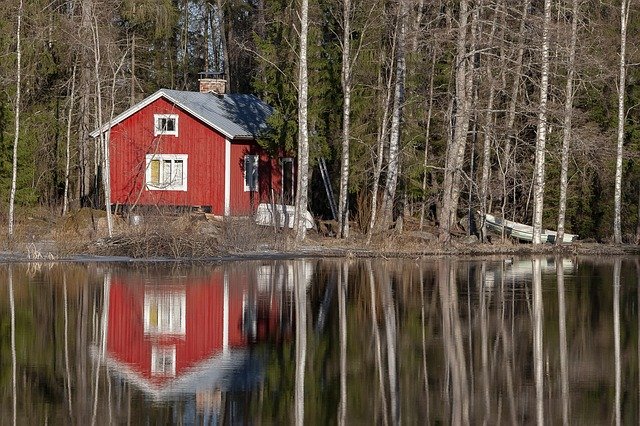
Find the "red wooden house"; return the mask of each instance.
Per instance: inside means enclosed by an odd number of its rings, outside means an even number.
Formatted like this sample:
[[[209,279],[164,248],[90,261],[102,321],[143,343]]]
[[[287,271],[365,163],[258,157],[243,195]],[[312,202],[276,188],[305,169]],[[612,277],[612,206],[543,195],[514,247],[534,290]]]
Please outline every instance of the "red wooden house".
[[[200,92],[193,92],[162,89],[115,117],[101,129],[90,134],[94,137],[105,131],[109,142],[111,198],[112,205],[129,206],[163,206],[197,208],[220,216],[247,215],[255,211],[259,203],[277,203],[292,204],[294,185],[294,161],[290,158],[270,158],[256,142],[257,135],[268,127],[266,121],[273,109],[253,95],[223,93],[224,80],[200,79]]]

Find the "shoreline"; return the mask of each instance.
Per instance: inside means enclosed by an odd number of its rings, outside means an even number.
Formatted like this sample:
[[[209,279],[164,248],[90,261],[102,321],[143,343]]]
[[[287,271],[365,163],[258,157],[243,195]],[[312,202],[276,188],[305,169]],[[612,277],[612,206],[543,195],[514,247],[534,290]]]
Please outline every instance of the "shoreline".
[[[84,253],[57,255],[51,252],[34,254],[12,251],[0,251],[0,264],[45,262],[76,263],[159,263],[163,262],[186,263],[212,263],[251,260],[307,258],[383,259],[438,258],[452,256],[468,258],[494,256],[512,256],[519,257],[542,256],[627,256],[640,255],[640,246],[629,244],[618,245],[597,243],[583,243],[578,242],[559,246],[548,244],[537,246],[529,244],[452,244],[446,247],[427,246],[421,249],[414,248],[410,249],[394,247],[370,247],[354,245],[330,246],[319,244],[309,244],[290,249],[276,249],[267,247],[263,249],[224,253],[216,256],[190,257],[138,257]]]

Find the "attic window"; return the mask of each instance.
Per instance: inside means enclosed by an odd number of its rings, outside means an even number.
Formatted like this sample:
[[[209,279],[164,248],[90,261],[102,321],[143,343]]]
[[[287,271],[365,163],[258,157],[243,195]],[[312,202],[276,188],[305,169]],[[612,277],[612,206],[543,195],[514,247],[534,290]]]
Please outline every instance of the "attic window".
[[[154,114],[154,136],[163,135],[169,135],[178,136],[178,114]]]

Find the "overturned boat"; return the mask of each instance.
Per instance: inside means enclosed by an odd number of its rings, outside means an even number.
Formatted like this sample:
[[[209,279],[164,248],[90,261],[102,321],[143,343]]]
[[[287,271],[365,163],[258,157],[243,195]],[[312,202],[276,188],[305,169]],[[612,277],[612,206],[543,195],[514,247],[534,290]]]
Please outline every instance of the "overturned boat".
[[[507,220],[490,214],[485,214],[484,216],[487,227],[495,232],[502,233],[504,229],[505,234],[522,241],[531,242],[533,241],[533,227],[529,225]],[[541,232],[541,242],[555,243],[557,236],[557,232],[553,230],[543,229]],[[578,235],[574,234],[565,233],[562,242],[565,243],[570,243],[575,241],[578,239]]]

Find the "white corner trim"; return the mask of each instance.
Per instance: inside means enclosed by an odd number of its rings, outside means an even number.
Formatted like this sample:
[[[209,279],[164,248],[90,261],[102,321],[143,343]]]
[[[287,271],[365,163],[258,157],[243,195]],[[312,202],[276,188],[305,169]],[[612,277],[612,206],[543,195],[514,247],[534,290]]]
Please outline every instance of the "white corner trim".
[[[224,215],[229,217],[230,213],[230,207],[231,177],[231,143],[229,139],[225,137],[225,153],[224,176]]]
[[[229,348],[229,275],[228,271],[224,271],[223,292],[223,353],[227,352]]]

